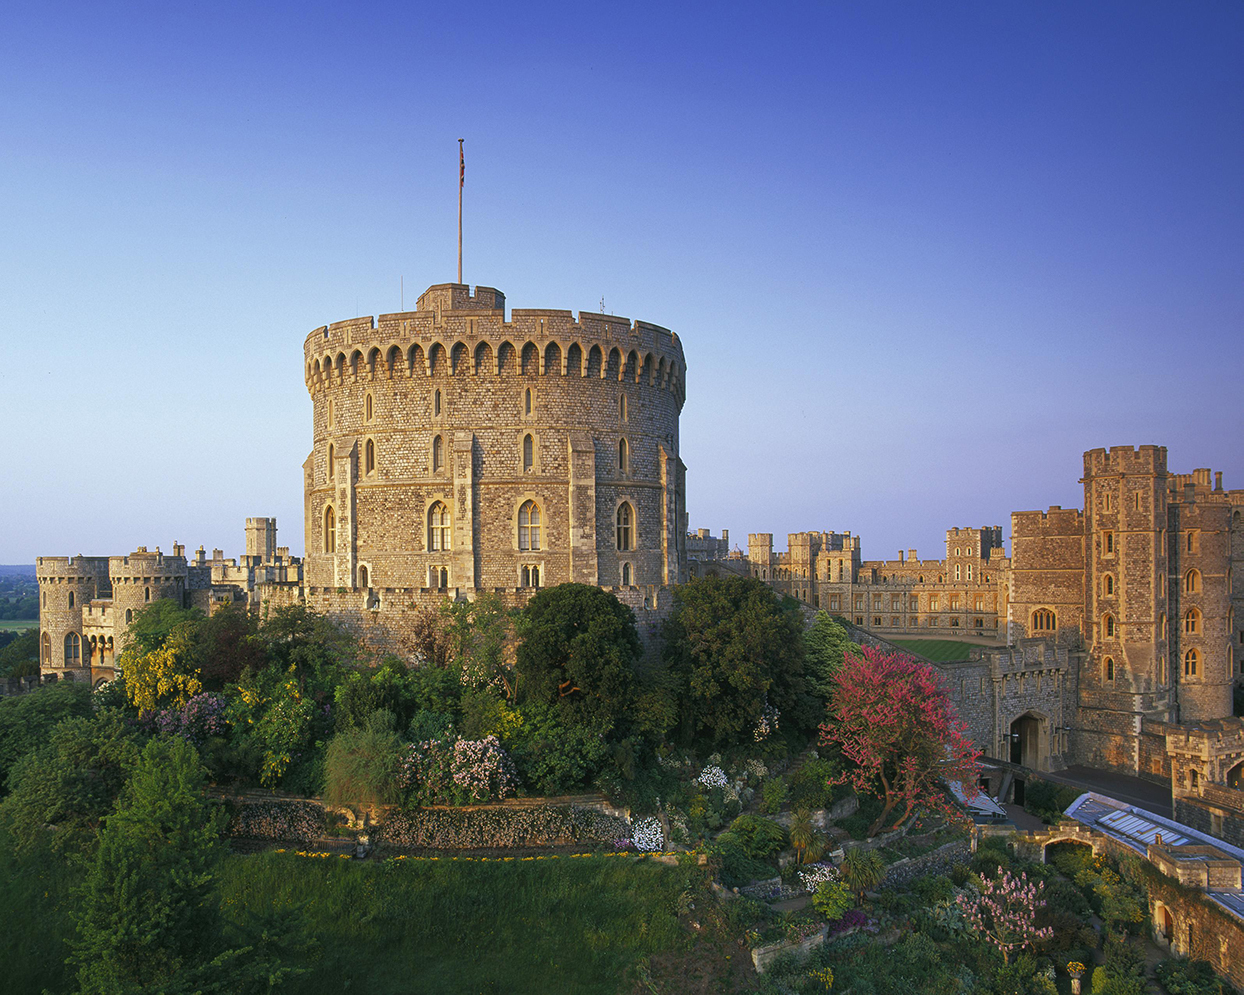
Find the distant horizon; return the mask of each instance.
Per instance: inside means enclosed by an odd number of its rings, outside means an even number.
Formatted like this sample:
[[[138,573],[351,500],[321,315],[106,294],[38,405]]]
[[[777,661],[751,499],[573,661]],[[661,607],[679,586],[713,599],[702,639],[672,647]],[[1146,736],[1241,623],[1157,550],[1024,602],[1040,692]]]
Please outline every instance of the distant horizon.
[[[311,448],[311,406],[303,381],[302,340],[322,323],[393,311],[456,274],[459,137],[465,139],[464,282],[503,290],[509,307],[605,311],[671,328],[685,347],[687,399],[679,428],[690,528],[747,532],[852,531],[869,559],[893,559],[899,549],[942,550],[947,527],[1008,524],[1012,511],[1081,506],[1082,451],[1116,445],[1167,445],[1173,471],[1210,467],[1244,487],[1235,351],[1244,333],[1244,59],[1244,5],[1212,1],[1180,9],[1147,0],[1030,8],[974,2],[922,10],[903,3],[792,5],[757,20],[741,5],[700,12],[640,3],[625,8],[366,2],[342,10],[281,4],[118,10],[72,1],[66,6],[21,5],[6,14],[0,121],[14,153],[0,162],[6,240],[0,246],[0,390],[6,399],[0,559],[31,563],[38,555],[113,555],[172,542],[241,554],[246,516],[277,517],[280,543],[303,555],[302,464]]]

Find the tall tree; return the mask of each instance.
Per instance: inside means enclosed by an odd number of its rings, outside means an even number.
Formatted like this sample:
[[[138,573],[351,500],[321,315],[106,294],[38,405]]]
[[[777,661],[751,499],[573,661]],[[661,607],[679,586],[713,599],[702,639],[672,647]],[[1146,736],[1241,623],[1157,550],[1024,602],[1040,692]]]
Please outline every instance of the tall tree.
[[[446,601],[440,610],[446,621],[446,632],[451,648],[451,657],[464,686],[474,688],[498,686],[512,703],[516,695],[512,638],[515,618],[496,594],[482,593],[472,601]]]
[[[804,649],[802,616],[794,599],[780,599],[762,580],[742,577],[708,577],[674,588],[674,610],[664,627],[666,663],[677,679],[682,737],[721,747],[749,741],[768,732],[774,720],[809,729],[815,723],[815,708],[804,681]]]
[[[642,651],[632,611],[610,594],[592,585],[565,584],[539,591],[528,604],[519,621],[521,641],[517,650],[518,693],[526,699],[555,706],[569,724],[590,725],[605,734],[631,717],[637,688],[635,668]]]
[[[851,641],[847,631],[834,617],[823,610],[817,613],[812,625],[805,632],[806,658],[804,663],[810,692],[821,701],[828,701],[832,696],[836,681],[836,676],[843,664],[847,652],[859,652],[859,647]]]
[[[868,646],[846,656],[829,708],[829,721],[821,727],[821,743],[837,745],[854,766],[839,776],[839,782],[851,782],[858,792],[881,790],[883,808],[867,833],[870,837],[881,831],[896,809],[899,813],[892,826],[901,825],[919,806],[946,807],[938,780],[950,779],[974,786],[979,779],[978,751],[966,734],[966,727],[958,720],[936,670],[902,654],[886,654]]]

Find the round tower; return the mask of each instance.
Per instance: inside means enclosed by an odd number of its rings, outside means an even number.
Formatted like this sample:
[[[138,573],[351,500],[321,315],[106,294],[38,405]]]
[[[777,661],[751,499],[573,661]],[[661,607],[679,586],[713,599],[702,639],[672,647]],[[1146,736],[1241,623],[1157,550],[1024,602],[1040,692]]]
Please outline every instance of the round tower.
[[[306,383],[313,402],[313,451],[305,464],[306,582],[313,587],[350,589],[528,589],[573,581],[608,587],[673,584],[685,571],[684,469],[679,459],[679,416],[684,399],[684,358],[678,336],[658,326],[607,315],[559,310],[516,310],[506,319],[504,295],[492,288],[446,284],[432,287],[420,297],[415,311],[344,321],[313,331],[304,345]]]
[[[112,611],[116,628],[115,651],[118,656],[126,642],[126,631],[136,612],[161,599],[170,599],[180,606],[184,606],[188,570],[184,556],[167,556],[158,549],[149,553],[145,546],[139,546],[137,550],[127,556],[109,557],[108,567],[112,590]]]
[[[40,669],[42,674],[72,674],[74,679],[88,679],[90,664],[89,644],[83,641],[83,610],[93,599],[108,597],[108,560],[102,557],[79,557],[38,557],[36,563],[40,610]]]

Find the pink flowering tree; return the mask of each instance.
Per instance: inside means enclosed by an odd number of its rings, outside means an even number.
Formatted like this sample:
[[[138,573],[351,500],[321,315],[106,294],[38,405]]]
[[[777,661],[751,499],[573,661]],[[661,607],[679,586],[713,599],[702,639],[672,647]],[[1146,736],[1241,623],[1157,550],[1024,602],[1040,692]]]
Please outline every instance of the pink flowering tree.
[[[993,879],[982,879],[979,891],[959,895],[958,902],[971,929],[983,935],[1001,951],[1007,964],[1012,952],[1034,946],[1037,942],[1052,937],[1053,931],[1051,927],[1040,928],[1036,926],[1037,915],[1046,903],[1043,897],[1044,882],[1030,882],[1025,873],[1015,876],[1006,872]]]
[[[857,791],[880,791],[883,807],[867,834],[874,837],[897,812],[890,829],[901,825],[920,806],[949,811],[939,780],[959,780],[970,792],[979,781],[978,751],[967,736],[965,725],[958,720],[935,668],[898,653],[887,654],[867,646],[846,655],[828,706],[829,720],[820,727],[820,743],[837,745],[853,766],[831,783],[851,783]]]

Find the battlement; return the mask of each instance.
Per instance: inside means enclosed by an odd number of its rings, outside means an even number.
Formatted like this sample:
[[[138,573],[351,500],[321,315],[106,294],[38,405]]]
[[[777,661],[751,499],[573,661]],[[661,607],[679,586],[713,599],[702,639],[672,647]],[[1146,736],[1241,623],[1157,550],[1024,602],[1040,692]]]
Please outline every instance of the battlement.
[[[1167,450],[1164,446],[1144,445],[1137,448],[1130,446],[1113,446],[1108,450],[1100,448],[1087,451],[1083,454],[1085,479],[1105,475],[1134,474],[1164,475],[1167,471]]]
[[[438,313],[462,310],[485,311],[498,311],[504,314],[505,304],[505,297],[503,293],[491,287],[477,286],[473,294],[468,285],[449,283],[430,286],[417,300],[417,310]]]
[[[441,309],[423,307],[427,301],[505,301],[499,291],[480,287],[472,299],[464,285],[432,287],[421,299],[418,311],[389,314],[347,320],[316,328],[304,341],[305,379],[310,391],[364,378],[467,375],[580,376],[636,383],[674,392],[682,404],[684,359],[679,337],[660,325],[582,310],[576,322],[572,311],[514,309],[510,322],[505,320],[504,309],[473,305]]]
[[[108,579],[109,571],[109,557],[89,557],[80,554],[74,557],[62,556],[42,556],[36,558],[36,571],[38,582],[42,583],[56,578],[83,577]]]
[[[1012,541],[1018,537],[1083,535],[1084,525],[1084,512],[1078,509],[1064,509],[1059,506],[1052,506],[1046,511],[1029,511],[1012,513]]]

